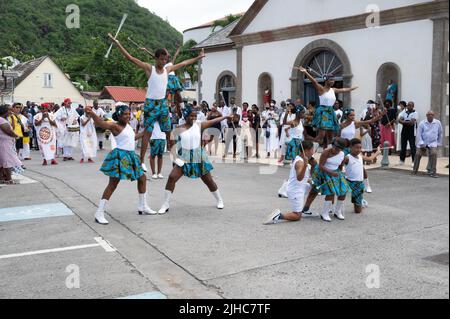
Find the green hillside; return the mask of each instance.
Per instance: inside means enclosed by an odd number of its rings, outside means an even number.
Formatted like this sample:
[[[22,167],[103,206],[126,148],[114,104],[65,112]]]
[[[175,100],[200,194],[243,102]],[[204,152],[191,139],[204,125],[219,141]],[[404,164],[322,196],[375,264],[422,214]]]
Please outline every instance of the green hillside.
[[[109,59],[103,58],[110,44],[107,38],[107,32],[115,33],[124,13],[128,13],[128,18],[119,38],[131,53],[144,60],[149,60],[148,56],[132,47],[126,40],[129,35],[136,41],[144,44],[148,49],[154,49],[165,46],[170,52],[175,52],[176,44],[182,42],[182,35],[166,22],[146,9],[139,6],[132,0],[0,0],[0,57],[13,56],[21,61],[25,61],[45,55],[49,55],[61,68],[64,72],[70,74],[72,81],[88,82],[87,89],[99,89],[106,85],[116,85],[145,86],[145,74],[123,59],[117,49],[114,49]],[[66,20],[69,15],[66,11],[66,7],[71,4],[77,4],[80,9],[80,28],[70,29],[66,27]]]

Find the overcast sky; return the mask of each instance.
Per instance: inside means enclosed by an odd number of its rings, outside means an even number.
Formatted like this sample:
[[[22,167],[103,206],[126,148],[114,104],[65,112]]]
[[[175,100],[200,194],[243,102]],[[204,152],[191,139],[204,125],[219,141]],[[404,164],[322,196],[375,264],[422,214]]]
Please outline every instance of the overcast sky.
[[[155,13],[162,18],[168,20],[172,26],[181,32],[186,29],[200,25],[217,19],[225,16],[231,13],[235,14],[246,11],[255,0],[137,0],[138,4],[149,9],[150,11]]]

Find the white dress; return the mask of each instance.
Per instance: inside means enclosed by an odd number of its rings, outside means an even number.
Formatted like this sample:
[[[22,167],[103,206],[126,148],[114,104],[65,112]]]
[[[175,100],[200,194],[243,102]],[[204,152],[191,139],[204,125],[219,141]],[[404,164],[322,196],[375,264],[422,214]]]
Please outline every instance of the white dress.
[[[93,119],[91,118],[86,126],[80,125],[80,139],[83,156],[84,159],[94,159],[97,155],[97,136]],[[84,114],[81,118],[81,121],[84,122],[88,119]]]

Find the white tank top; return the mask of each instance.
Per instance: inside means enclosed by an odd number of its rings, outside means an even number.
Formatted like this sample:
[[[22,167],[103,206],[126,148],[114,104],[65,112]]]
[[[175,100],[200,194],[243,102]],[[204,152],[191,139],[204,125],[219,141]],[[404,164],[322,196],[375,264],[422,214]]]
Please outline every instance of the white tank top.
[[[302,122],[300,121],[299,125],[295,127],[290,129],[289,132],[291,138],[299,139],[303,140],[303,136],[304,128]]]
[[[342,163],[345,157],[344,151],[343,153],[342,151],[337,155],[333,157],[329,158],[328,157],[326,164],[324,165],[325,167],[326,168],[332,171],[336,171]]]
[[[320,99],[320,105],[325,106],[334,106],[334,105],[336,101],[336,96],[333,88],[329,88],[331,89],[326,93],[319,97]]]
[[[347,165],[346,166],[346,178],[350,181],[356,181],[360,182],[364,181],[364,168],[363,159],[361,155],[360,155],[356,158],[350,154],[348,157],[349,161]]]
[[[173,63],[169,62],[171,63],[166,64],[165,67],[166,68],[170,66],[173,66]],[[173,71],[168,74],[170,75],[176,75],[174,71]]]
[[[305,173],[305,175],[302,181],[298,181],[297,176],[296,168],[295,167],[296,165],[299,161],[304,162],[302,158],[299,156],[297,156],[292,165],[290,172],[290,174],[287,187],[287,193],[291,195],[295,195],[299,193],[304,192],[309,186],[308,180],[311,178],[311,167],[308,163]]]
[[[191,128],[187,130],[180,134],[181,141],[181,145],[182,149],[188,150],[192,150],[197,149],[201,147],[201,124],[197,122],[196,121]]]
[[[346,140],[351,140],[355,138],[356,136],[356,127],[355,122],[352,122],[350,125],[341,130],[341,138],[348,139]]]
[[[114,136],[115,141],[117,145],[116,148],[127,151],[134,151],[135,149],[135,133],[132,127],[128,124],[127,125],[118,136]]]
[[[164,68],[164,72],[162,74],[158,74],[155,66],[153,66],[151,75],[148,81],[148,85],[147,96],[148,99],[157,100],[161,100],[165,98],[168,84],[168,77],[167,70],[168,69]]]

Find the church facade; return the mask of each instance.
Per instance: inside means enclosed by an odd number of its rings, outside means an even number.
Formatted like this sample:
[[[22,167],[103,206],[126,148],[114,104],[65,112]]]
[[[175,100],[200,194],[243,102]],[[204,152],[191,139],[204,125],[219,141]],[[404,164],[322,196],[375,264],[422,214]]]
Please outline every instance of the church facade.
[[[423,120],[428,109],[433,109],[446,127],[446,150],[448,155],[448,58],[449,44],[448,1],[400,0],[396,1],[378,0],[376,7],[371,0],[256,0],[247,12],[241,19],[214,33],[197,45],[196,49],[204,48],[207,54],[200,67],[198,89],[199,100],[218,101],[221,91],[227,99],[234,97],[238,103],[245,102],[261,106],[268,95],[276,101],[299,97],[306,103],[317,98],[316,93],[307,79],[292,67],[301,66],[309,68],[319,81],[325,73],[333,73],[336,77],[338,87],[360,86],[358,90],[340,97],[346,107],[354,107],[359,113],[370,99],[386,99],[389,82],[394,82],[398,88],[395,97],[396,102],[401,100],[414,101]]]

